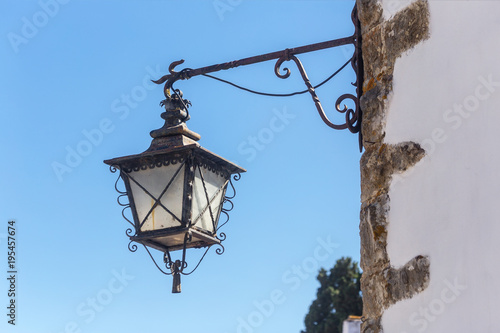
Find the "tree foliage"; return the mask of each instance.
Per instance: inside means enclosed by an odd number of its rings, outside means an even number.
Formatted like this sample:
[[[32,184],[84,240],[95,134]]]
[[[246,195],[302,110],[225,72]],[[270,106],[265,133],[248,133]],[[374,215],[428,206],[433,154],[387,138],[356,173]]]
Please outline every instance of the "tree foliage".
[[[309,311],[305,318],[305,322],[306,330],[301,333],[341,333],[343,321],[350,315],[356,315],[360,316],[362,313],[362,300],[360,288],[360,283],[361,273],[356,262],[349,258],[342,257],[336,263],[332,269],[328,272],[322,267],[317,277],[320,285],[317,291],[317,297],[310,306]]]

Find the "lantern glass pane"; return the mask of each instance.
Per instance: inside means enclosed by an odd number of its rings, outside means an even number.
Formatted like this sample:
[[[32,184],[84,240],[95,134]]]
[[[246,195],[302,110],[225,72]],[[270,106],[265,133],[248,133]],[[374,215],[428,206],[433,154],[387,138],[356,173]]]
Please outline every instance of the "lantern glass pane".
[[[131,179],[130,185],[139,221],[139,224],[145,223],[140,228],[141,232],[181,226],[184,182],[184,165],[180,164],[164,166],[144,170],[134,171],[128,174],[144,188],[142,188]],[[167,186],[171,182],[167,190],[161,197],[160,202],[164,207],[158,204],[152,212],[148,215],[148,213]],[[151,195],[144,190],[145,188]],[[147,215],[146,221],[144,221]]]
[[[193,186],[192,219],[194,226],[201,228],[211,233],[215,232],[222,207],[223,201],[225,194],[225,189],[227,185],[227,179],[222,175],[202,166],[197,166],[195,170],[195,174]],[[212,220],[212,216],[215,222],[215,229]],[[210,203],[210,210],[208,203]]]

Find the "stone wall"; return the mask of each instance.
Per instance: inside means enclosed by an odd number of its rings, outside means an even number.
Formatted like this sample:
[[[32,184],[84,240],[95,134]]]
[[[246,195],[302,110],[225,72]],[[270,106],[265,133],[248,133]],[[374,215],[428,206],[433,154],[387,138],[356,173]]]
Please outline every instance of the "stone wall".
[[[362,332],[382,332],[381,319],[383,312],[391,305],[405,298],[409,298],[425,289],[429,282],[429,258],[418,254],[402,267],[393,267],[387,253],[387,237],[388,213],[390,209],[389,187],[393,175],[404,171],[413,166],[425,155],[425,151],[419,144],[412,142],[404,142],[394,145],[384,143],[387,99],[392,91],[392,77],[395,63],[402,53],[412,48],[429,37],[429,11],[427,1],[418,0],[401,10],[389,20],[384,20],[382,7],[377,0],[358,0],[357,5],[363,33],[363,58],[365,69],[364,91],[361,103],[363,114],[362,134],[365,151],[361,159],[361,205],[360,221],[362,284],[363,300],[364,304]]]

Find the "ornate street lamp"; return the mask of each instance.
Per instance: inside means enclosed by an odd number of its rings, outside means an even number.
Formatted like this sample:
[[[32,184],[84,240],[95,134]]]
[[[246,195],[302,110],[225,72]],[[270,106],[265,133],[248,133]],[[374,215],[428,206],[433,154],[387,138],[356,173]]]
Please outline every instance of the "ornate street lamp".
[[[227,222],[219,223],[220,216],[231,210],[234,191],[232,180],[238,180],[244,169],[201,147],[197,142],[201,137],[187,128],[185,123],[189,118],[188,106],[190,102],[182,98],[182,93],[172,87],[177,80],[187,80],[197,76],[209,77],[250,92],[262,95],[283,97],[309,93],[322,120],[329,127],[338,130],[346,129],[358,135],[360,152],[363,146],[361,131],[362,115],[359,101],[362,94],[363,70],[360,24],[355,4],[351,17],[355,28],[352,36],[284,50],[194,69],[186,68],[176,72],[174,68],[185,61],[174,61],[169,67],[169,73],[153,82],[164,85],[165,100],[160,104],[166,108],[161,116],[165,121],[165,126],[150,133],[153,138],[150,148],[143,153],[104,161],[113,172],[120,172],[115,188],[120,194],[117,202],[123,207],[122,216],[134,227],[127,229],[126,233],[130,238],[129,249],[134,253],[137,249],[135,242],[143,245],[158,268],[165,274],[173,275],[173,293],[180,293],[180,274],[191,274],[198,266],[212,245],[220,246],[215,253],[222,254],[225,248],[220,244],[226,237],[224,233],[218,233],[219,228]],[[286,94],[273,94],[254,91],[208,74],[219,71],[263,62],[275,60],[274,72],[279,78],[287,79],[291,72],[288,68],[281,68],[284,62],[294,61],[307,90]],[[326,80],[314,86],[310,81],[302,64],[296,55],[346,45],[354,45],[353,56]],[[334,77],[350,64],[356,75],[356,80],[351,84],[356,87],[356,94],[346,93],[337,98],[334,109],[345,117],[341,123],[334,122],[327,115],[315,90]],[[207,248],[196,266],[188,272],[186,254],[187,248]],[[167,272],[161,269],[151,254],[149,248],[162,251]],[[171,256],[172,251],[182,251],[181,259],[174,261]],[[133,222],[123,214],[128,207],[132,210]],[[121,177],[125,185],[125,191],[118,190],[118,181]],[[353,108],[342,104],[345,100],[352,101]],[[231,196],[226,195],[228,184],[233,192]],[[123,197],[128,197],[128,203],[121,202]],[[230,207],[224,208],[225,202]]]
[[[214,245],[220,246],[215,253],[222,254],[224,249],[221,243],[225,238],[225,233],[218,233],[220,216],[232,209],[231,196],[225,196],[229,184],[233,190],[232,179],[238,180],[244,169],[201,147],[197,142],[201,138],[198,134],[188,129],[185,123],[189,118],[187,107],[191,104],[183,98],[181,91],[175,91],[172,96],[169,92],[167,98],[160,104],[166,108],[161,116],[165,121],[164,127],[150,132],[153,139],[150,148],[140,154],[116,158],[104,161],[113,172],[119,171],[119,177],[115,186],[120,195],[117,202],[124,207],[122,215],[133,227],[127,230],[127,234],[130,238],[129,249],[134,253],[138,246],[132,242],[143,244],[157,266],[164,274],[172,274],[174,278],[172,292],[179,293],[181,289],[180,274],[190,274],[200,265],[187,273],[186,248],[209,248]],[[163,252],[167,272],[161,269],[149,251],[149,247]],[[182,251],[181,259],[173,261],[171,251]],[[123,214],[128,207],[132,210],[133,222]],[[118,190],[118,181],[121,177],[125,185],[125,191]],[[128,203],[121,203],[124,196],[128,196]],[[230,208],[224,208],[224,203],[228,203]]]

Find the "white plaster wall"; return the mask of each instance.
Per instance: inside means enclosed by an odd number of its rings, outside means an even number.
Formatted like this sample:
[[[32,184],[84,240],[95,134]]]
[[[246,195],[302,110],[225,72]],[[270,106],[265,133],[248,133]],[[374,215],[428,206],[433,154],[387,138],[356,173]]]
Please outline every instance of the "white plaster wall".
[[[394,144],[404,141],[413,141],[421,144],[428,154],[414,168],[394,178],[389,192],[391,203],[388,233],[388,251],[392,265],[398,267],[417,255],[429,255],[431,264],[429,287],[422,293],[391,306],[383,315],[383,325],[385,333],[434,332],[500,332],[500,155],[499,151],[500,137],[500,1],[452,1],[430,0],[431,37],[396,61],[393,94],[390,98],[385,141]]]

